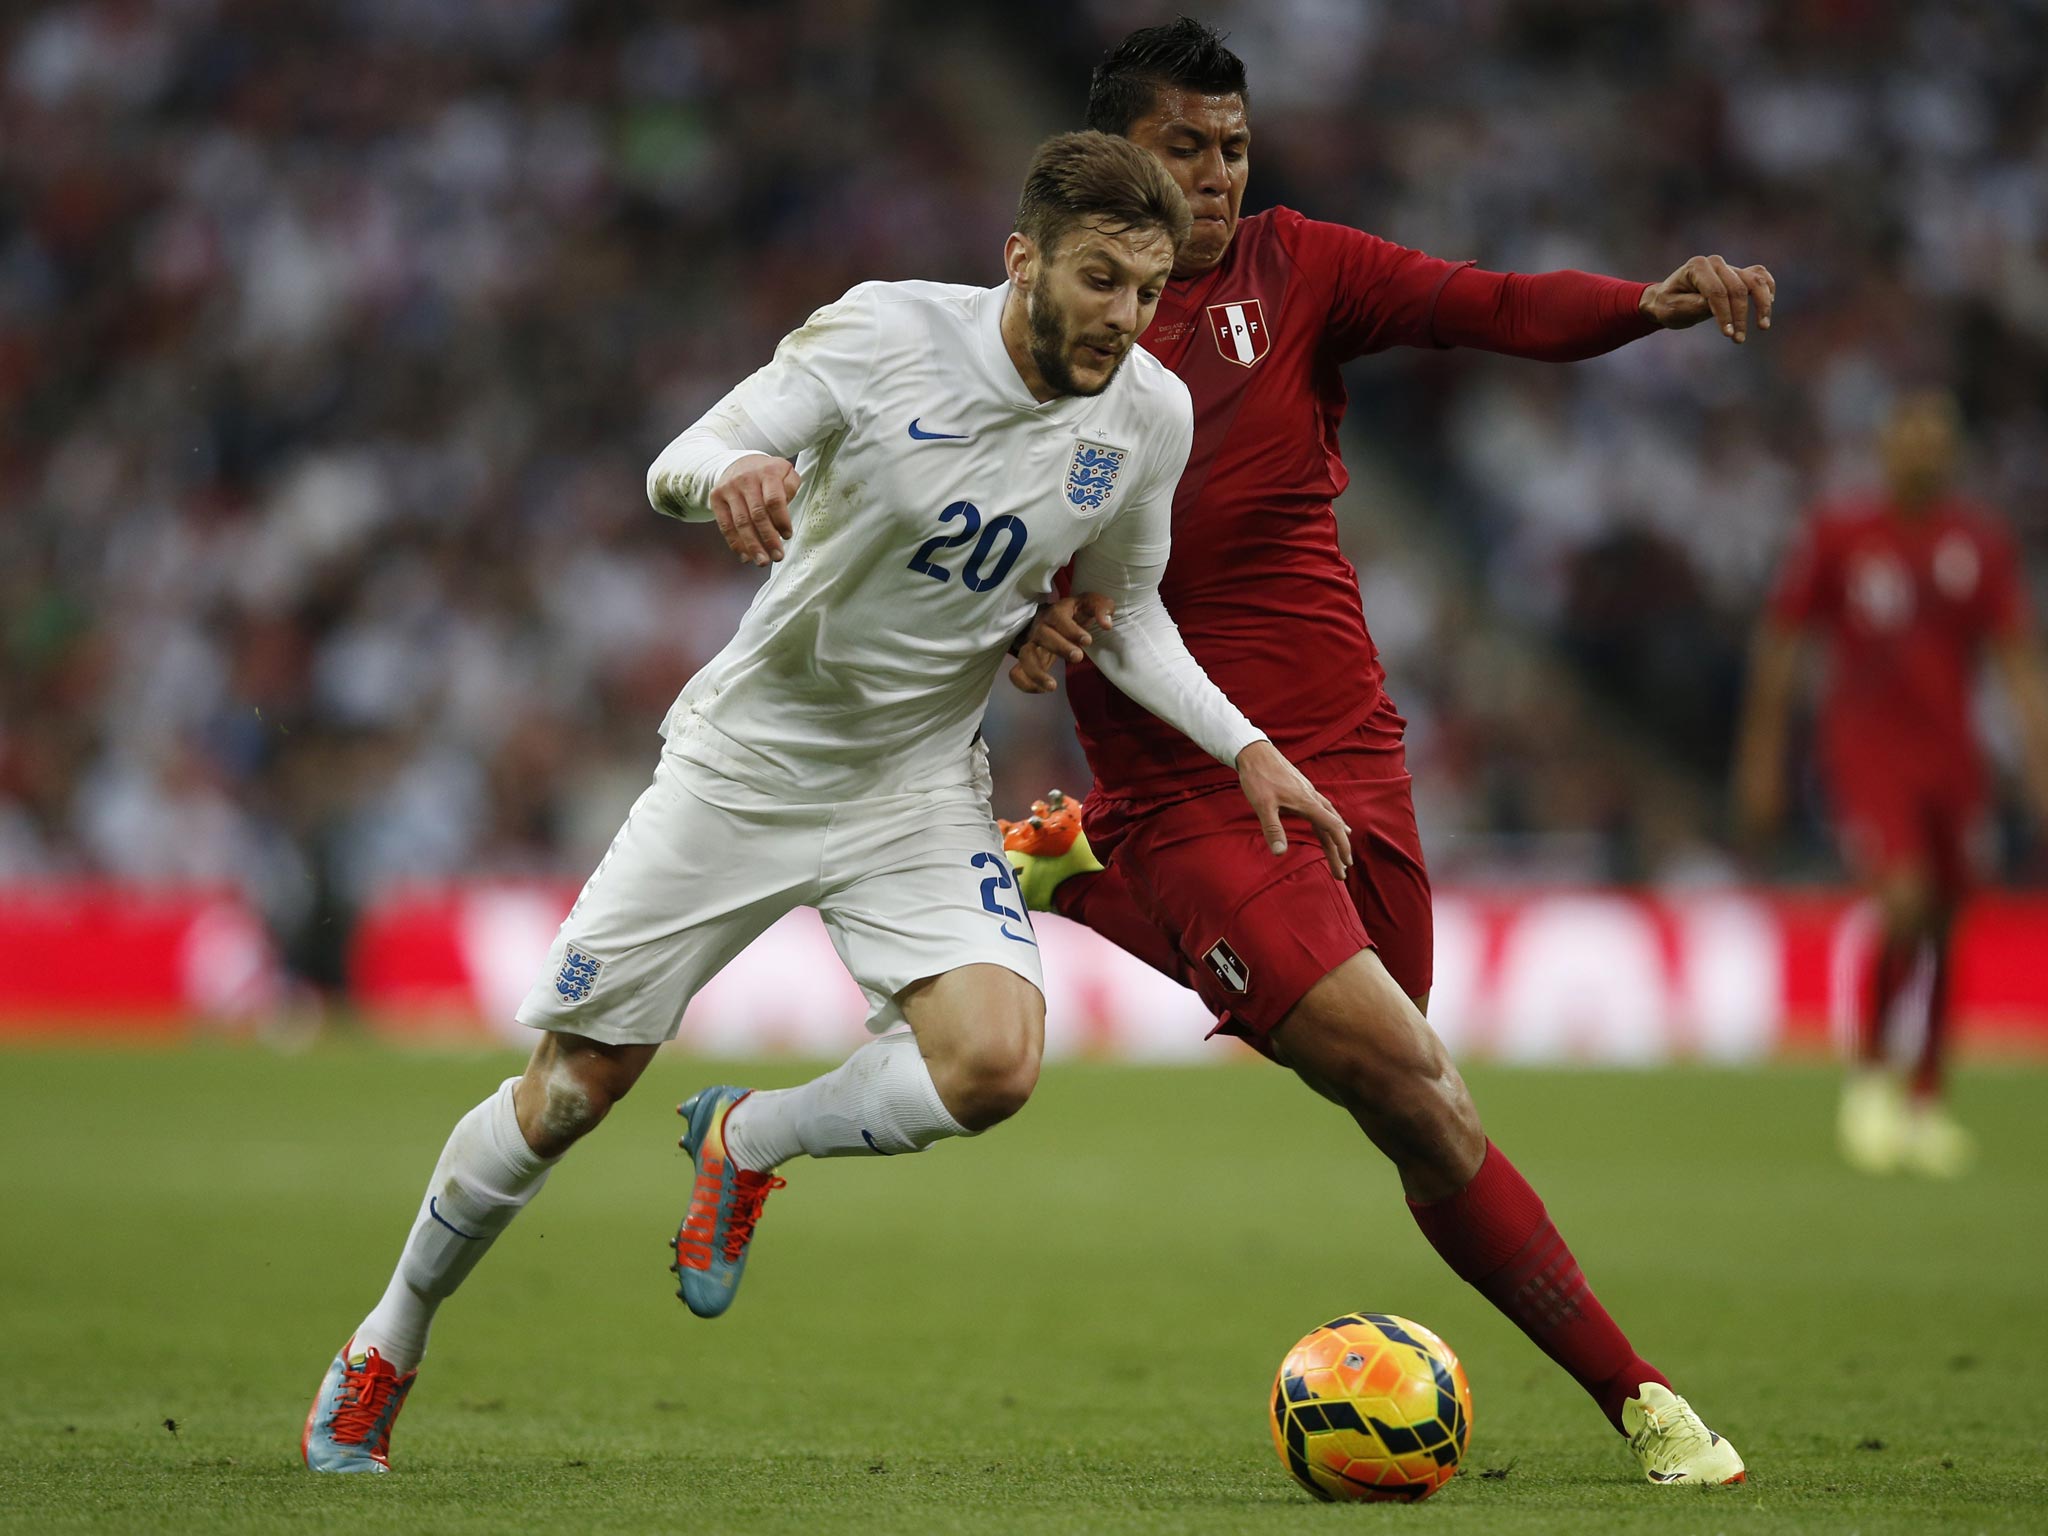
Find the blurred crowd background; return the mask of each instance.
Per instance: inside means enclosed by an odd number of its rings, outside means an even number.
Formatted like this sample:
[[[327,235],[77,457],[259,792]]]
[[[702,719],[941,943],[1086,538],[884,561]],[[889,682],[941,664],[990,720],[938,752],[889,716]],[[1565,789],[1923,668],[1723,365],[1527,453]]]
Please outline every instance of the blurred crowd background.
[[[0,881],[66,873],[234,882],[254,896],[310,979],[333,979],[351,913],[386,882],[419,875],[586,874],[656,760],[656,724],[679,685],[725,641],[756,585],[709,532],[656,518],[641,491],[648,459],[818,304],[870,277],[993,282],[1029,146],[1080,119],[1088,68],[1112,40],[1177,8],[1103,0],[1030,6],[830,0],[722,5],[570,0],[79,0],[5,8],[0,56]],[[1702,881],[1733,876],[1722,790],[1746,638],[1778,552],[1813,499],[1873,479],[1870,437],[1895,391],[1934,382],[1957,390],[1971,428],[1970,485],[2015,523],[2036,577],[2048,535],[2048,7],[2037,1],[1263,0],[1208,6],[1252,72],[1252,210],[1279,201],[1437,254],[1525,272],[1572,265],[1651,281],[1700,251],[1774,268],[1781,321],[1740,350],[1701,328],[1568,369],[1459,353],[1388,353],[1352,367],[1344,531],[1410,739],[1424,833],[1439,879]],[[988,728],[1004,807],[1086,779],[1060,705],[999,690]],[[1831,874],[1810,796],[1780,874]],[[2008,817],[2007,874],[2025,874],[2033,833]]]

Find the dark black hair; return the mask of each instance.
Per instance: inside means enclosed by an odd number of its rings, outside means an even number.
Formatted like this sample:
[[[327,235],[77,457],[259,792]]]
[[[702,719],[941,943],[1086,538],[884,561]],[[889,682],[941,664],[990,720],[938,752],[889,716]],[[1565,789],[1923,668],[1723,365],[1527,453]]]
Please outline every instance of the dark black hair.
[[[1106,54],[1091,76],[1086,115],[1088,127],[1116,135],[1126,135],[1132,125],[1152,110],[1159,88],[1178,88],[1206,95],[1237,94],[1249,104],[1244,62],[1224,45],[1226,35],[1185,15],[1167,24],[1142,28],[1129,34]]]

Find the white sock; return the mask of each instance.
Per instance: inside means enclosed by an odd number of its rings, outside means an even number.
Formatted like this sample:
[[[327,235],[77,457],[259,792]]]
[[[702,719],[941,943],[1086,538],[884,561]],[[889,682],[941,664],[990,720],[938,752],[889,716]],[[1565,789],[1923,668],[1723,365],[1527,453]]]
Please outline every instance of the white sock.
[[[358,1353],[374,1347],[401,1375],[414,1369],[423,1355],[435,1310],[460,1285],[502,1231],[541,1188],[553,1163],[533,1153],[518,1125],[513,1097],[518,1078],[511,1079],[459,1121],[443,1150],[395,1270],[383,1296],[354,1335]]]
[[[911,1031],[898,1031],[866,1043],[838,1068],[797,1088],[755,1091],[732,1110],[723,1131],[728,1153],[739,1167],[764,1172],[801,1153],[815,1157],[885,1155],[919,1151],[940,1140],[972,1134],[947,1111]]]

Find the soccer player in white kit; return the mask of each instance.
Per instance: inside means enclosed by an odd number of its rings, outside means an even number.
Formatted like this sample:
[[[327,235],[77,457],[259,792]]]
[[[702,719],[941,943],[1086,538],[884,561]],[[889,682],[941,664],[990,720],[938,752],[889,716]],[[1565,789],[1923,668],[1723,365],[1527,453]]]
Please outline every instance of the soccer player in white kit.
[[[675,1248],[680,1294],[702,1316],[729,1305],[775,1166],[796,1155],[898,1155],[989,1128],[1019,1110],[1035,1085],[1044,1031],[1038,948],[993,822],[979,722],[999,670],[1070,562],[1073,591],[1098,595],[1111,618],[1090,653],[1119,688],[1231,764],[1277,852],[1283,811],[1308,820],[1340,877],[1351,856],[1342,819],[1193,663],[1158,598],[1173,496],[1192,442],[1192,407],[1180,380],[1136,346],[1191,224],[1184,198],[1154,157],[1119,138],[1084,132],[1049,139],[1035,155],[1005,253],[1006,283],[987,290],[926,283],[865,283],[815,314],[757,371],[661,453],[647,479],[656,509],[689,520],[714,518],[736,554],[771,571],[732,642],[687,685],[664,723],[659,768],[572,909],[518,1018],[544,1032],[526,1069],[459,1121],[439,1160],[387,1291],[331,1365],[307,1419],[301,1451],[314,1470],[387,1472],[390,1429],[415,1376],[434,1312],[543,1183],[552,1164],[627,1092],[702,986],[773,922],[798,905],[814,905],[870,1004],[874,1038],[835,1071],[793,1090],[706,1089],[683,1106],[697,1178]]]

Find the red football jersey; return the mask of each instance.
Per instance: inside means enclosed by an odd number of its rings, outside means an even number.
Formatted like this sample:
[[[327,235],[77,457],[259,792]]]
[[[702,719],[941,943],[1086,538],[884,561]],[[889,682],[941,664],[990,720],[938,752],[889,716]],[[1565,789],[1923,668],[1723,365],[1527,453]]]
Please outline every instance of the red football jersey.
[[[1882,500],[1837,504],[1813,515],[1788,554],[1770,600],[1770,614],[1785,627],[1817,630],[1826,637],[1829,667],[1821,704],[1821,744],[1827,769],[1838,785],[1862,777],[1908,775],[1925,787],[1967,796],[1976,793],[1982,766],[1970,714],[1975,677],[1986,643],[2019,633],[2027,619],[2015,546],[1991,514],[1951,497],[1913,516]]]
[[[1435,292],[1457,266],[1282,208],[1243,218],[1221,264],[1207,273],[1169,283],[1142,343],[1187,382],[1196,406],[1193,448],[1174,503],[1173,552],[1161,592],[1192,653],[1218,685],[1293,759],[1309,756],[1355,729],[1381,701],[1383,673],[1362,614],[1356,573],[1341,552],[1331,502],[1349,483],[1336,438],[1346,399],[1339,363],[1382,346],[1429,343],[1428,322]],[[1235,781],[1232,773],[1115,689],[1085,662],[1069,669],[1068,693],[1101,801],[1169,800]]]
[[[1173,551],[1161,592],[1192,653],[1212,679],[1297,762],[1358,731],[1383,703],[1383,672],[1366,626],[1355,572],[1341,552],[1331,502],[1349,484],[1337,437],[1347,398],[1338,367],[1347,360],[1393,346],[1478,345],[1540,357],[1587,357],[1649,330],[1635,310],[1643,286],[1574,272],[1527,278],[1477,272],[1358,231],[1276,208],[1243,219],[1216,269],[1169,283],[1142,343],[1188,384],[1194,404],[1194,446],[1173,507]],[[1068,695],[1096,782],[1090,801],[1097,813],[1161,803],[1236,782],[1234,774],[1119,692],[1084,662],[1069,668]],[[1439,296],[1455,276],[1457,301],[1439,315]],[[1403,723],[1385,714],[1390,742]]]

